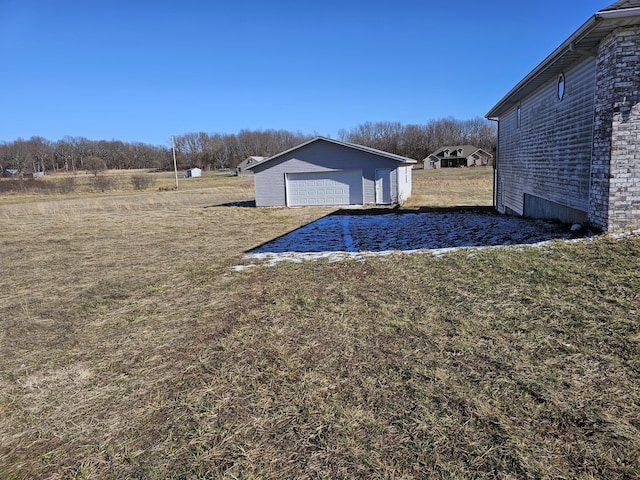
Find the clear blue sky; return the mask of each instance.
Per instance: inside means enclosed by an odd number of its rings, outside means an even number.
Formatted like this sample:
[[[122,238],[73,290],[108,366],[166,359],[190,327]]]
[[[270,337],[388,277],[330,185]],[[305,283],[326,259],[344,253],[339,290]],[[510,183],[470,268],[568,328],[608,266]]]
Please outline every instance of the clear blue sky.
[[[171,136],[192,132],[235,133],[242,129],[281,129],[335,137],[340,128],[349,129],[369,120],[424,124],[430,120],[452,116],[462,120],[485,115],[511,88],[589,18],[614,0],[538,0],[534,1],[422,0],[326,0],[322,2],[237,0],[185,1],[116,0],[104,2],[59,0],[0,0],[0,142],[39,136],[55,141],[67,135],[169,146]]]

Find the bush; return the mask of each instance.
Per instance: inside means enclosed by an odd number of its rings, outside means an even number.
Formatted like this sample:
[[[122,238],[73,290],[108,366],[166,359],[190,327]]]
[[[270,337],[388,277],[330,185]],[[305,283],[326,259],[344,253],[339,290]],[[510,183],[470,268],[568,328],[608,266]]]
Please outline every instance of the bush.
[[[64,194],[65,193],[70,193],[74,191],[75,187],[75,177],[66,176],[58,181],[57,185],[58,189],[58,193]]]
[[[55,189],[55,186],[53,182],[38,180],[31,178],[13,178],[9,179],[4,179],[0,180],[0,193],[41,193],[45,194],[54,193]]]
[[[133,186],[136,190],[143,190],[151,187],[153,183],[153,179],[147,175],[142,174],[138,174],[131,177],[131,182]]]
[[[115,183],[113,178],[107,176],[101,175],[96,175],[93,180],[93,185],[96,191],[105,192],[109,190],[113,190],[115,187]]]

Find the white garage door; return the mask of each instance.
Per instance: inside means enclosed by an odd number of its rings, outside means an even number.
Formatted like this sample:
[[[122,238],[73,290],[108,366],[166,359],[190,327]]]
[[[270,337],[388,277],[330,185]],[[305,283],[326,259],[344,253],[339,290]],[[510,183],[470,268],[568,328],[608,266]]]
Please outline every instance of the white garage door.
[[[305,173],[287,173],[287,192],[288,206],[344,205],[361,205],[363,201],[362,170],[342,170],[336,171]]]

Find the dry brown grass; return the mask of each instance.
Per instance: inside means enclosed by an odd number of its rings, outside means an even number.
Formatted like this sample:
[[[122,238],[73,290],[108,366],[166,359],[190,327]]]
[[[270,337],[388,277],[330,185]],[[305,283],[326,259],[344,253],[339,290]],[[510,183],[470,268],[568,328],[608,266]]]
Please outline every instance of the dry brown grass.
[[[327,209],[261,209],[222,205],[252,199],[251,179],[205,178],[198,188],[181,191],[52,197],[0,205],[2,232],[0,292],[0,478],[10,478],[637,478],[640,474],[640,332],[637,325],[640,300],[640,240],[601,238],[574,244],[558,242],[544,248],[500,249],[456,253],[437,258],[426,255],[373,258],[360,262],[286,264],[236,272],[228,267],[242,262],[242,252],[331,212]],[[425,185],[443,180],[424,178]]]
[[[452,206],[491,206],[493,202],[493,167],[476,167],[470,168],[414,169],[413,174],[413,193],[407,203],[407,207],[414,206],[445,207]]]

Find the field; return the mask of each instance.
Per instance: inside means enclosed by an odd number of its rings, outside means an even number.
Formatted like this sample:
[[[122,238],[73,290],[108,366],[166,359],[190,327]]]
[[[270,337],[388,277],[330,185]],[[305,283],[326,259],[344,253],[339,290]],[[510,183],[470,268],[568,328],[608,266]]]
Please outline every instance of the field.
[[[460,250],[439,256],[395,254],[361,260],[292,262],[234,270],[249,250],[333,212],[330,208],[268,209],[246,207],[253,196],[252,179],[217,174],[181,181],[179,191],[159,191],[173,182],[169,174],[154,174],[156,179],[147,189],[123,188],[102,192],[85,189],[67,193],[11,193],[0,196],[2,274],[0,278],[0,479],[399,478],[465,478],[536,479],[587,478],[632,479],[640,476],[640,238],[603,236],[574,242],[554,241],[543,246]],[[491,205],[492,173],[488,168],[414,171],[414,196],[404,208]],[[65,182],[64,177],[49,176],[46,182]]]

